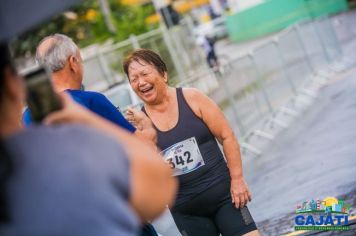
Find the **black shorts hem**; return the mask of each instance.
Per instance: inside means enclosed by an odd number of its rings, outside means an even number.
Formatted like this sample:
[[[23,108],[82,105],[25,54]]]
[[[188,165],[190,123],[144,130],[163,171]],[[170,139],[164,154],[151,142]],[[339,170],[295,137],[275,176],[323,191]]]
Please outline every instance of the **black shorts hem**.
[[[255,222],[252,223],[243,228],[242,230],[232,236],[238,236],[246,234],[255,230],[257,230],[257,226],[256,226]]]

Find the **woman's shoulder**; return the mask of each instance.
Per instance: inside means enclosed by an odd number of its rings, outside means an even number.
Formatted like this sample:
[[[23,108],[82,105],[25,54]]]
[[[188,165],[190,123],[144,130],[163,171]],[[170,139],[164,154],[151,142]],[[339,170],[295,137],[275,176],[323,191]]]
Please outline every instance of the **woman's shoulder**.
[[[189,106],[198,117],[201,117],[201,111],[204,107],[206,102],[206,95],[197,89],[195,88],[182,88],[182,93],[184,97],[185,100]]]
[[[200,117],[202,116],[203,111],[205,111],[209,110],[214,107],[217,106],[215,102],[208,96],[199,90],[195,88],[183,88],[182,90],[185,99],[188,104],[196,114]]]
[[[205,96],[201,91],[195,88],[194,88],[188,87],[190,88],[182,88],[182,92],[185,98],[188,99],[195,99],[200,98],[204,96]]]
[[[186,101],[187,101],[189,105],[204,106],[210,99],[208,96],[199,90],[195,88],[182,88],[182,92]]]

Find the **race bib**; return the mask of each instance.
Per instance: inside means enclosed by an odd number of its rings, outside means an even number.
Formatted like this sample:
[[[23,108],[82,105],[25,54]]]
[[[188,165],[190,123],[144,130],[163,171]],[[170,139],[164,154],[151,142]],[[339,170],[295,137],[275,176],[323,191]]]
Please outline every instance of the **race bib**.
[[[177,143],[173,145],[161,152],[165,160],[170,166],[173,170],[173,176],[177,176],[185,174],[196,170],[205,165],[205,164],[196,141],[195,137],[192,137]]]

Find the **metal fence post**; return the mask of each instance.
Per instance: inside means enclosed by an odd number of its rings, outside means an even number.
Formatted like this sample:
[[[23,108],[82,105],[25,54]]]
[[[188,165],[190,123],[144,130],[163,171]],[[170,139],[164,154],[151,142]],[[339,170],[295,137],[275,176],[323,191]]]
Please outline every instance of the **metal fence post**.
[[[338,56],[342,57],[343,55],[343,51],[341,47],[340,41],[339,41],[334,28],[331,21],[330,17],[325,18],[327,19],[328,24],[330,28],[330,32],[332,33],[332,36],[334,40],[336,49],[338,52]]]
[[[116,83],[118,81],[114,81],[114,77],[111,70],[107,67],[107,63],[100,50],[98,50],[97,53],[96,57],[97,57],[99,63],[99,67],[100,67],[104,75],[105,80],[108,82],[109,86],[110,86]]]
[[[319,28],[318,25],[314,25],[320,23],[320,20],[315,20],[317,21],[314,21],[312,25],[315,32],[321,44],[323,51],[324,54],[326,58],[327,63],[329,63],[330,64],[332,60],[330,57],[329,52],[328,54],[327,48],[323,39],[320,33],[321,33]]]
[[[292,91],[296,94],[297,94],[297,90],[296,87],[291,79],[288,74],[286,70],[287,65],[286,64],[282,54],[282,52],[280,48],[278,38],[275,38],[273,41],[273,43],[277,49],[280,60],[281,70],[284,76],[288,83],[291,87]]]
[[[140,48],[140,45],[138,40],[136,36],[136,35],[131,34],[129,38],[130,41],[132,45],[133,49],[135,49],[135,50]]]
[[[225,92],[229,102],[232,109],[234,119],[237,124],[242,135],[244,135],[246,131],[245,132],[245,128],[242,123],[239,117],[238,118],[238,113],[235,105],[234,96],[222,75],[220,71],[216,70],[218,71],[214,71],[215,76],[218,78],[219,83],[221,83]]]
[[[149,41],[151,47],[153,51],[154,51],[158,53],[159,51],[157,44],[154,39],[151,38]]]
[[[262,78],[259,71],[257,64],[254,57],[252,53],[251,52],[248,56],[250,57],[252,64],[255,70],[257,81],[259,81],[261,83],[263,82]],[[269,99],[267,93],[264,88],[262,84],[260,84],[259,85],[260,87],[264,98],[268,106],[269,111],[272,112],[273,112],[273,109]]]
[[[170,38],[166,29],[162,26],[161,27],[163,38],[164,41],[167,46],[169,52],[172,59],[173,64],[177,71],[178,75],[179,82],[182,82],[184,79],[184,72],[182,71],[183,67],[175,50],[170,40]]]
[[[191,58],[189,55],[188,51],[186,48],[186,44],[189,39],[190,35],[184,35],[184,32],[183,33],[184,38],[182,38],[182,31],[184,31],[184,27],[184,25],[180,24],[181,25],[174,27],[176,28],[169,29],[170,35],[172,39],[173,37],[173,42],[174,42],[176,47],[179,52],[180,57],[184,64],[187,69],[192,65]]]
[[[303,42],[300,30],[300,28],[299,24],[297,24],[293,27],[296,31],[297,39],[303,52],[303,53],[305,56],[307,66],[312,74],[316,75],[317,73],[312,64],[311,60]]]
[[[252,93],[253,95],[255,105],[259,113],[260,114],[261,114],[262,116],[263,112],[261,108],[259,103],[257,94],[256,93],[256,84],[254,84],[255,81],[250,82],[248,76],[244,76],[242,77],[246,80],[245,82],[246,84],[244,90],[243,88],[243,92],[245,96],[249,95],[249,93]],[[238,70],[239,71],[243,71],[243,68],[240,67],[239,63],[235,64],[235,67],[233,66],[231,62],[229,62],[229,71],[231,74],[231,70],[236,67]],[[246,87],[250,86],[251,84],[253,87],[253,92],[250,92],[246,91]],[[252,61],[251,63],[251,58],[247,55],[243,56],[248,59],[250,63],[249,63],[251,67]]]

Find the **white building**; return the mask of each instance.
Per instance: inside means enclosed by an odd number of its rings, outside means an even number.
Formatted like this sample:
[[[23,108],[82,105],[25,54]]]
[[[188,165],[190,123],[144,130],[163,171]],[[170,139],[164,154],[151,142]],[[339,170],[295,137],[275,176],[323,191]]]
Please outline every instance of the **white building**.
[[[233,13],[236,12],[242,11],[257,5],[262,3],[266,1],[267,0],[227,0],[228,5],[229,5],[231,10]],[[216,13],[221,13],[222,11],[221,1],[219,0],[210,0],[211,5]]]

